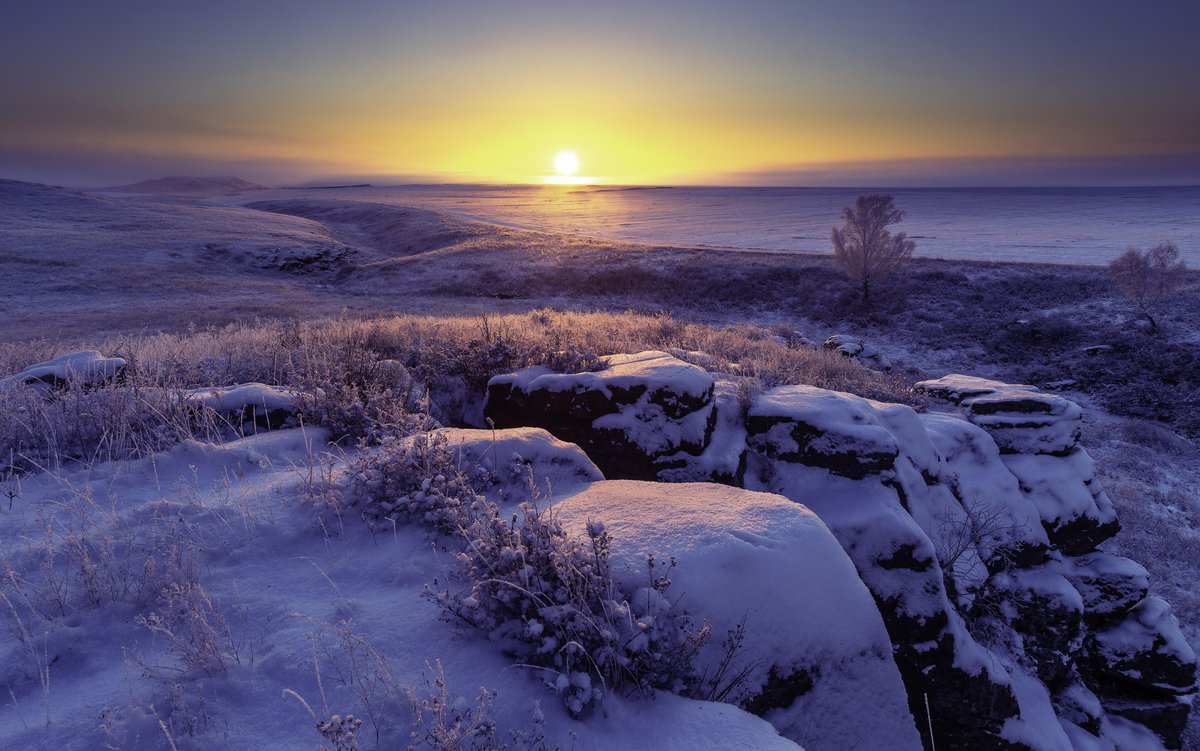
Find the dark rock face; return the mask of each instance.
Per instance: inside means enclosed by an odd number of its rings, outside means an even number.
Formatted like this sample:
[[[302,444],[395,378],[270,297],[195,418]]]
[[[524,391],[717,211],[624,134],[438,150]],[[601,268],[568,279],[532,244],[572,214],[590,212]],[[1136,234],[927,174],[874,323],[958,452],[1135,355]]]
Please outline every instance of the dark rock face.
[[[560,439],[580,445],[606,476],[634,479],[658,479],[659,471],[686,466],[686,456],[698,456],[708,444],[716,420],[713,377],[702,369],[661,352],[652,351],[631,355],[617,355],[606,358],[607,368],[594,373],[556,374],[543,369],[533,369],[512,375],[495,377],[489,382],[485,415],[499,427],[542,427]]]
[[[1094,463],[1079,443],[1082,410],[1072,401],[1028,387],[954,375],[917,385],[927,394],[956,404],[961,414],[927,413],[806,386],[781,386],[753,398],[742,421],[728,378],[714,388],[688,370],[685,385],[667,389],[650,370],[621,371],[627,360],[611,359],[609,370],[572,377],[535,373],[500,377],[490,383],[488,413],[499,424],[540,425],[566,440],[578,441],[609,477],[721,481],[780,494],[813,510],[841,544],[879,608],[920,734],[928,748],[1028,749],[1021,739],[1036,731],[1031,716],[1053,716],[1108,745],[1108,716],[1121,716],[1146,726],[1170,748],[1178,747],[1195,685],[1196,660],[1164,601],[1148,596],[1148,575],[1134,562],[1096,550],[1119,529],[1114,509],[1097,479]],[[643,353],[632,358],[678,369],[683,364],[661,353]],[[1047,693],[1017,697],[1016,681],[1038,681]],[[662,433],[655,444],[641,429]],[[790,673],[773,677],[779,685],[787,685]]]

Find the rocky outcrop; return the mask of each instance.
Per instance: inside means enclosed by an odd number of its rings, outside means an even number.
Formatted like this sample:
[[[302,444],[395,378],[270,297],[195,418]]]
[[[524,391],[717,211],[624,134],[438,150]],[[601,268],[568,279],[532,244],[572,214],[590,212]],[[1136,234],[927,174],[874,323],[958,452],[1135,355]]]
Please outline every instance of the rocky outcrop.
[[[484,414],[499,428],[527,426],[542,427],[560,439],[578,444],[607,476],[640,479],[656,479],[661,470],[682,467],[686,462],[680,455],[698,456],[707,447],[716,418],[713,377],[706,371],[657,350],[630,355],[614,355],[604,359],[605,368],[595,372],[557,375],[542,366],[490,379]]]
[[[672,592],[682,593],[678,606],[708,620],[714,634],[700,656],[700,669],[714,682],[700,687],[701,695],[719,695],[767,718],[785,736],[801,742],[807,737],[837,739],[840,748],[919,750],[920,742],[884,625],[871,596],[836,538],[813,512],[780,496],[707,483],[670,484],[609,480],[595,484],[555,505],[556,516],[565,527],[582,535],[589,523],[602,522],[610,533],[614,568],[630,587],[644,586],[647,555],[678,560],[680,565],[671,570]],[[719,669],[727,654],[723,638],[741,628],[745,636],[731,669],[722,674]],[[727,680],[744,670],[741,682],[730,686]]]
[[[1120,530],[1113,507],[1096,478],[1094,462],[1079,445],[1082,411],[1078,405],[1060,396],[1041,392],[1031,386],[1007,384],[953,373],[945,377],[916,384],[916,389],[961,405],[970,421],[987,431],[1001,451],[1004,464],[1019,481],[1021,490],[1035,505],[1051,542],[1066,554],[1075,555],[1087,553]]]
[[[929,413],[808,386],[780,386],[753,397],[734,377],[711,376],[662,352],[609,358],[609,369],[594,374],[558,375],[532,371],[492,380],[488,412],[512,422],[541,425],[563,440],[577,439],[609,478],[714,479],[780,495],[814,511],[846,552],[882,617],[912,713],[926,745],[942,748],[1058,748],[1113,744],[1117,717],[1147,727],[1168,747],[1177,747],[1194,685],[1195,661],[1164,602],[1148,596],[1148,576],[1139,565],[1096,549],[1119,529],[1114,510],[1096,478],[1094,463],[1079,443],[1082,411],[1067,399],[1029,387],[957,375],[918,384],[926,394],[946,404]],[[652,376],[686,375],[672,387]],[[620,369],[629,362],[653,364],[650,369]]]

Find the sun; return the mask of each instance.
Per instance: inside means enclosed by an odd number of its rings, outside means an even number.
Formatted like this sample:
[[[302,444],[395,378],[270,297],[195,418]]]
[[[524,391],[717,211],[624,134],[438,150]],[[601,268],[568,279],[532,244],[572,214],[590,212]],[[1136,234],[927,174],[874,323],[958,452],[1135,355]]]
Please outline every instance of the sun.
[[[573,175],[578,171],[580,164],[578,157],[573,151],[565,150],[557,154],[554,160],[554,167],[557,173],[564,177],[569,177]]]

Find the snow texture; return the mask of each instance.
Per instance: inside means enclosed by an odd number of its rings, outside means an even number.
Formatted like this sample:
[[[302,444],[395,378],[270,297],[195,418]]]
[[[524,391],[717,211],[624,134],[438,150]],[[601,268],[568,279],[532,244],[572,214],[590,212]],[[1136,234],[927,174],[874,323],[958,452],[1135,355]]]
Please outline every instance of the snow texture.
[[[126,365],[126,360],[118,357],[105,357],[99,351],[87,350],[62,355],[41,363],[33,365],[13,375],[12,380],[30,385],[63,386],[73,383],[88,386],[112,380]]]
[[[601,521],[612,536],[613,563],[633,575],[644,574],[646,555],[676,558],[672,589],[682,597],[679,605],[712,623],[714,636],[700,659],[710,671],[721,658],[720,640],[744,618],[747,649],[740,659],[753,668],[742,699],[762,688],[772,667],[781,678],[804,670],[814,685],[790,705],[773,709],[766,716],[781,732],[810,748],[920,748],[902,683],[891,655],[891,645],[875,604],[844,551],[817,516],[803,506],[780,496],[705,483],[662,484],[631,481],[600,482],[554,506],[565,527],[582,535],[588,522]],[[872,708],[866,717],[860,709]]]

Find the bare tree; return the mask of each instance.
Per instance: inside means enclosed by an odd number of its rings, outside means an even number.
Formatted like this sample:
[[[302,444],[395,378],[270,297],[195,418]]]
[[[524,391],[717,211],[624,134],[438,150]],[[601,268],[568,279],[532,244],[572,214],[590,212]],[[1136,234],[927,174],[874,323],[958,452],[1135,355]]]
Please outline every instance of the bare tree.
[[[885,194],[871,194],[857,198],[853,207],[843,208],[843,226],[832,230],[832,239],[835,266],[862,290],[864,304],[869,303],[871,288],[882,282],[909,260],[915,248],[915,242],[908,239],[903,231],[893,235],[887,228],[901,221],[905,212],[894,207],[893,196]]]
[[[1138,309],[1149,322],[1151,331],[1157,331],[1158,325],[1151,312],[1175,294],[1185,282],[1186,264],[1178,258],[1179,254],[1177,247],[1168,241],[1144,252],[1136,248],[1130,248],[1109,263],[1109,274],[1118,288]]]

